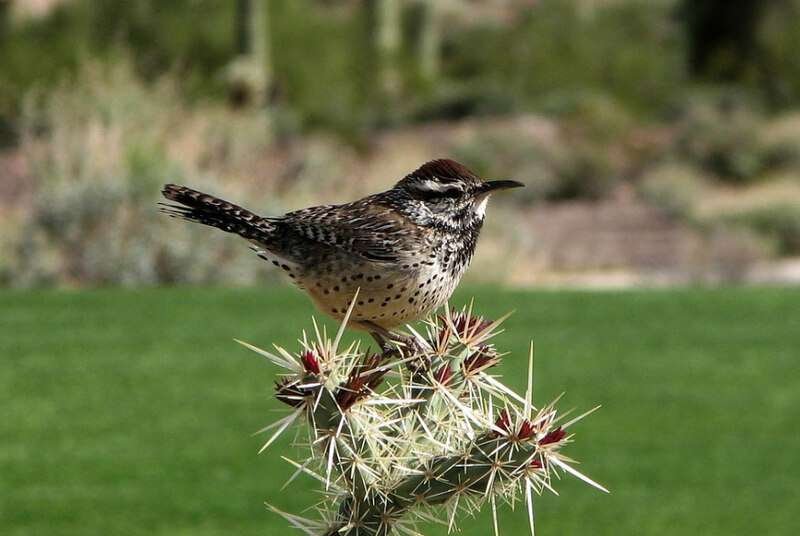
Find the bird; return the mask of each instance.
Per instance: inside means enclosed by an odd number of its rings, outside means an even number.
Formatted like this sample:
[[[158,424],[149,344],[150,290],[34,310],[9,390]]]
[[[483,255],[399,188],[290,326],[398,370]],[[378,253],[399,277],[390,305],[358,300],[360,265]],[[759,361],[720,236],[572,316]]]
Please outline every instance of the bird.
[[[275,217],[261,216],[242,207],[209,194],[176,184],[165,184],[161,193],[170,203],[160,203],[160,209],[167,215],[217,228],[247,239],[258,256],[284,271],[298,287],[306,292],[319,310],[341,322],[352,304],[348,327],[369,332],[382,348],[388,348],[391,342],[406,341],[394,328],[424,318],[447,302],[470,264],[484,221],[488,199],[498,191],[525,186],[514,180],[485,181],[465,166],[451,159],[437,159],[425,163],[398,181],[392,188],[349,203],[315,206],[294,211]]]

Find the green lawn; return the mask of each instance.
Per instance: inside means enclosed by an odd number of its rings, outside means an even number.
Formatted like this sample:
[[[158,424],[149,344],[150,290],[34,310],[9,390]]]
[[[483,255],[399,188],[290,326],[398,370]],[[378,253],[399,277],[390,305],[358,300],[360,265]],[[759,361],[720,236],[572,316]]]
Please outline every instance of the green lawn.
[[[265,500],[297,513],[315,500],[313,483],[302,479],[287,492],[279,490],[291,471],[278,457],[292,449],[285,441],[257,457],[262,438],[250,434],[275,418],[278,404],[271,400],[273,367],[233,342],[234,336],[266,347],[271,341],[292,346],[300,328],[310,325],[311,305],[293,289],[227,290],[186,288],[174,290],[0,293],[0,535],[169,534],[288,535],[284,522],[264,509]],[[800,529],[797,507],[800,494],[800,289],[695,290],[607,293],[508,291],[480,288],[460,292],[458,304],[474,293],[478,310],[489,316],[516,309],[496,343],[511,352],[500,369],[514,387],[522,387],[529,338],[537,343],[536,392],[540,403],[566,390],[561,407],[585,409],[600,403],[604,407],[578,426],[576,441],[566,452],[584,462],[581,469],[613,490],[608,496],[569,478],[559,483],[560,496],[544,495],[537,502],[538,534],[676,535],[693,534],[797,534]],[[507,535],[525,535],[525,512],[503,512],[501,527]],[[490,521],[484,516],[465,527],[464,535],[489,535]],[[436,527],[425,534],[441,535],[446,532]]]

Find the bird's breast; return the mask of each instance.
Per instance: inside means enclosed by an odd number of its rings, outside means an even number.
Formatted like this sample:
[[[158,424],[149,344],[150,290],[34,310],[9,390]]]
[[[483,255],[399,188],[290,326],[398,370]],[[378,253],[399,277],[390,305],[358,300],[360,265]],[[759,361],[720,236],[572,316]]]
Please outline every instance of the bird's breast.
[[[463,273],[463,268],[453,273],[434,253],[429,255],[397,264],[364,263],[347,265],[340,263],[332,269],[326,268],[308,273],[300,282],[320,310],[339,320],[343,318],[351,302],[355,299],[351,321],[356,328],[362,322],[375,324],[386,329],[423,318],[448,300]]]

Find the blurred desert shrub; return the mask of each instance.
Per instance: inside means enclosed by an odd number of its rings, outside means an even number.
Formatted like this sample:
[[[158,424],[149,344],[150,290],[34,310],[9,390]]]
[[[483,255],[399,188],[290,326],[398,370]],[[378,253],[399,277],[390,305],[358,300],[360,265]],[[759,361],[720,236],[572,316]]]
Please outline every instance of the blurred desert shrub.
[[[792,168],[800,172],[800,113],[796,112],[778,116],[764,124],[759,133],[762,141],[769,149],[772,160],[777,167]]]
[[[567,99],[554,111],[560,120],[562,136],[561,150],[556,169],[560,179],[559,186],[550,198],[555,200],[580,198],[597,199],[609,196],[627,177],[629,168],[635,166],[636,155],[629,151],[626,141],[631,135],[636,123],[629,110],[616,99],[602,92],[584,92],[577,100]]]
[[[733,185],[746,185],[761,180],[766,174],[782,168],[795,167],[800,163],[800,123],[793,114],[773,119],[744,95],[727,92],[697,92],[682,104],[676,118],[675,157],[692,163],[723,182]]]
[[[250,282],[257,278],[257,263],[240,261],[250,253],[217,234],[169,220],[155,210],[162,183],[187,181],[196,187],[220,190],[223,182],[227,194],[248,187],[239,180],[236,185],[227,184],[227,177],[241,174],[268,142],[268,118],[264,113],[236,114],[214,107],[185,109],[170,78],[148,86],[133,75],[129,64],[121,62],[112,67],[88,66],[73,80],[44,95],[30,95],[25,106],[23,135],[20,148],[27,162],[34,191],[32,205],[15,219],[16,232],[4,236],[3,251],[13,251],[2,270],[11,285],[74,284],[208,283],[217,281]],[[251,191],[247,197],[255,201],[261,192]]]
[[[441,76],[421,83],[415,41],[420,33],[412,2],[407,2],[401,30],[404,46],[396,62],[401,81],[395,100],[387,102],[376,89],[376,70],[362,1],[269,0],[269,14],[275,86],[273,97],[289,111],[289,131],[327,129],[359,143],[374,129],[408,122],[537,111],[558,114],[590,94],[604,94],[637,117],[658,118],[665,108],[683,99],[688,83],[685,20],[679,18],[675,0],[616,0],[612,2],[588,2],[584,0],[542,0],[535,2],[500,2],[495,12],[509,15],[483,18],[468,15],[478,2],[448,3],[442,31]],[[137,75],[151,82],[169,72],[181,77],[183,98],[222,98],[225,92],[224,73],[235,48],[233,26],[235,3],[216,0],[139,0],[131,3],[114,0],[71,0],[41,19],[0,24],[0,117],[8,130],[21,110],[20,97],[33,88],[51,88],[66,74],[77,72],[86,60],[114,62],[129,53]],[[758,29],[759,64],[742,84],[752,89],[757,102],[779,103],[781,109],[800,103],[800,0],[782,0],[769,9]],[[754,164],[743,161],[720,163],[731,176],[746,175]]]
[[[307,130],[325,128],[357,140],[376,127],[413,121],[563,108],[566,102],[580,100],[582,92],[605,93],[639,113],[652,116],[674,99],[684,80],[680,34],[666,2],[623,1],[600,7],[586,14],[581,0],[545,0],[519,10],[506,22],[450,22],[443,27],[442,74],[434,83],[419,83],[414,41],[416,31],[414,17],[405,17],[402,30],[405,44],[397,65],[402,81],[397,101],[389,104],[378,94],[365,16],[358,3],[305,0],[271,0],[269,10],[276,98],[291,111],[293,129]],[[21,109],[19,97],[32,88],[51,88],[66,74],[77,72],[85,60],[115,62],[129,53],[138,76],[152,82],[168,72],[181,76],[183,98],[222,97],[225,88],[222,75],[234,49],[233,23],[234,3],[215,0],[192,0],[119,2],[114,0],[74,0],[63,4],[45,18],[10,25],[0,38],[0,117],[15,118]]]
[[[800,0],[779,0],[770,2],[765,7],[765,14],[756,29],[754,55],[757,60],[745,74],[745,82],[761,91],[765,95],[765,99],[774,109],[784,109],[788,107],[796,107],[800,101]]]
[[[472,117],[510,115],[522,107],[518,98],[505,88],[496,83],[465,85],[443,83],[420,98],[411,101],[408,114],[412,121],[419,122],[442,120],[457,120]]]
[[[745,229],[753,232],[769,240],[779,255],[800,255],[800,203],[796,202],[785,201],[728,214],[719,217],[718,221],[729,227]]]
[[[183,95],[207,95],[221,92],[223,85],[217,74],[230,56],[233,2],[184,0],[121,2],[114,0],[73,0],[59,5],[45,17],[8,23],[5,32],[0,32],[0,113],[0,122],[12,120],[22,114],[23,96],[34,90],[45,90],[57,86],[64,77],[79,72],[85,62],[107,61],[111,62],[132,60],[137,75],[151,81],[170,71],[181,75]]]
[[[534,201],[546,199],[557,190],[559,181],[554,164],[558,147],[551,143],[543,143],[540,137],[533,133],[526,135],[515,129],[508,132],[480,131],[472,133],[469,139],[455,145],[453,149],[454,157],[482,176],[491,177],[526,177],[526,188],[515,197],[519,200]]]
[[[451,78],[474,84],[496,83],[529,107],[546,110],[570,100],[578,100],[586,91],[608,93],[615,99],[646,115],[652,115],[673,101],[685,81],[681,33],[671,14],[671,3],[635,1],[614,2],[587,12],[581,0],[543,0],[523,12],[511,27],[487,24],[479,25],[449,35],[445,49],[445,71]]]
[[[152,83],[167,74],[181,78],[180,97],[190,101],[209,98],[224,101],[226,87],[224,74],[235,50],[233,30],[235,2],[215,0],[138,0],[134,2],[120,2],[116,0],[74,0],[62,4],[45,17],[8,25],[8,30],[0,34],[0,119],[8,124],[21,114],[21,97],[33,89],[45,90],[56,86],[65,76],[76,74],[84,63],[129,61],[138,77]],[[364,113],[371,111],[364,89],[369,77],[363,54],[362,20],[351,11],[326,8],[311,0],[277,0],[269,2],[276,79],[275,98],[288,100],[293,113],[293,128],[313,128],[323,125],[346,135],[365,124]]]
[[[704,194],[707,186],[705,177],[696,169],[686,163],[676,162],[666,162],[650,169],[645,172],[638,185],[638,189],[643,198],[672,216],[691,221],[694,217],[696,204]]]
[[[720,223],[709,225],[705,230],[706,238],[703,252],[700,256],[700,273],[693,278],[699,281],[714,283],[741,283],[746,281],[750,272],[757,264],[770,256],[769,246],[762,236],[744,227],[733,227]]]
[[[632,165],[625,142],[634,125],[629,113],[610,98],[601,94],[587,94],[583,98],[562,107],[558,113],[559,121],[549,121],[533,116],[522,116],[504,129],[482,128],[469,139],[453,147],[454,155],[484,176],[495,177],[507,176],[525,178],[527,188],[514,197],[521,202],[603,198],[611,193],[625,178],[627,168]]]
[[[694,163],[699,167],[725,181],[733,183],[744,184],[757,180],[770,164],[770,158],[766,147],[759,135],[759,128],[762,118],[744,96],[733,94],[704,93],[695,95],[682,104],[678,120],[679,130],[676,142],[678,157]]]
[[[505,134],[479,134],[471,141],[454,147],[454,156],[487,177],[512,177],[525,178],[526,190],[516,195],[515,200],[522,203],[542,201],[554,201],[574,199],[597,199],[608,195],[620,181],[620,176],[607,152],[602,147],[579,140],[567,144],[536,145],[521,139],[513,133]]]

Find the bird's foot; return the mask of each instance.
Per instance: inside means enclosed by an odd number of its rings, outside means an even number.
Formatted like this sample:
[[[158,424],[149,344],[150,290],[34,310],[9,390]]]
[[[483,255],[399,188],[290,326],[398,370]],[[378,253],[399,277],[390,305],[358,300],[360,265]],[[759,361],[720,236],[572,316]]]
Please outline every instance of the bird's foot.
[[[424,349],[422,347],[415,337],[388,331],[387,330],[369,332],[376,341],[381,351],[382,361],[394,357],[407,357],[418,353]]]

